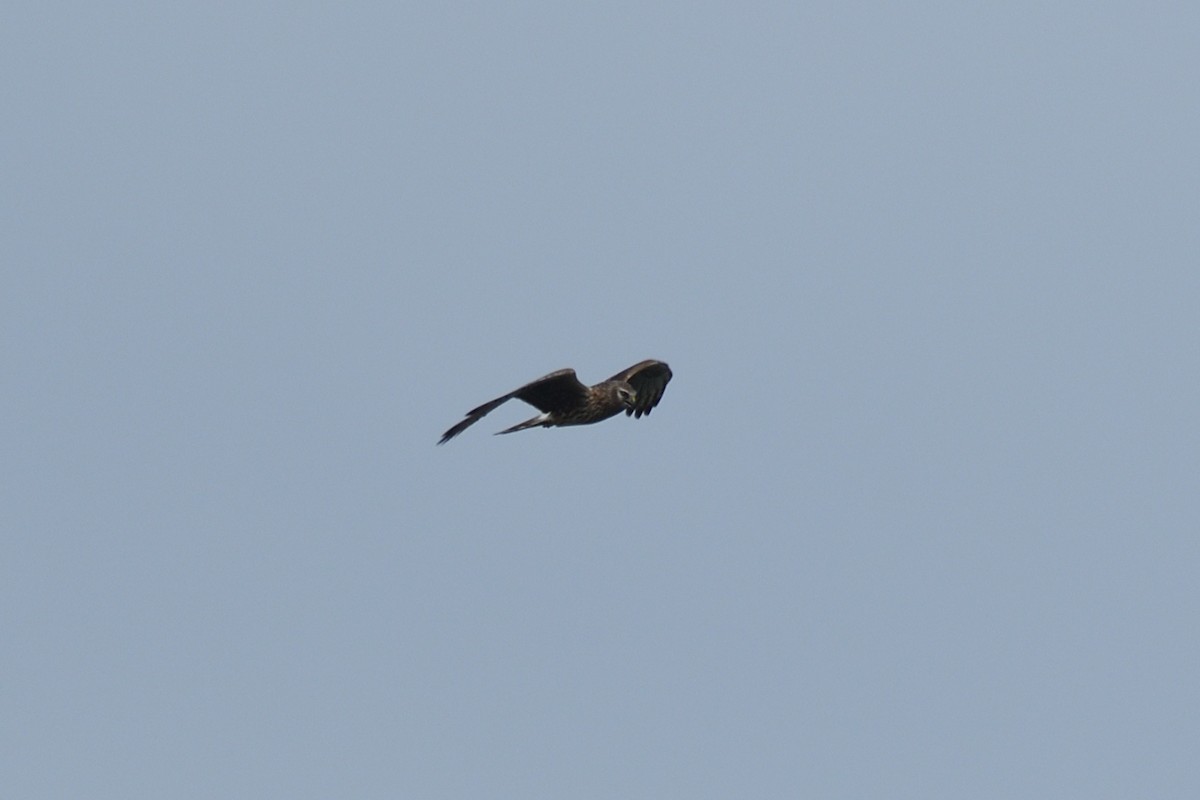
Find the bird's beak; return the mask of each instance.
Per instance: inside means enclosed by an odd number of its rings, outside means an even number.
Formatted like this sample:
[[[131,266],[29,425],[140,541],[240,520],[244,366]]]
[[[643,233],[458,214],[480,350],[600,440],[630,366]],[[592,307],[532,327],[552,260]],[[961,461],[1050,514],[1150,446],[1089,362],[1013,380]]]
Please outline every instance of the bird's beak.
[[[636,403],[637,396],[636,392],[632,392],[629,397],[626,404],[630,407],[633,407]]]

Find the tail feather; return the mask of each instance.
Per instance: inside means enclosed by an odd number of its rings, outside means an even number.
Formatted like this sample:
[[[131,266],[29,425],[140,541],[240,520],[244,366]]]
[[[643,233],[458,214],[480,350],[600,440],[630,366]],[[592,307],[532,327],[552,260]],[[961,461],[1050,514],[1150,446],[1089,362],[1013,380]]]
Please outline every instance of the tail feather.
[[[548,426],[548,414],[541,414],[530,419],[508,428],[504,430],[498,431],[495,435],[507,434],[535,427],[544,426]]]

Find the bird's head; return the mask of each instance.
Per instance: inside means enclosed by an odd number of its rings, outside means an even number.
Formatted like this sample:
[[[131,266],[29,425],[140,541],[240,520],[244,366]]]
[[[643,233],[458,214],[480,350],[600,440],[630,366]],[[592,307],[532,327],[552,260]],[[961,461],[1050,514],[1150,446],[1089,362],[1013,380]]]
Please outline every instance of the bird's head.
[[[622,382],[616,385],[615,390],[617,397],[625,408],[630,409],[634,407],[636,400],[636,392],[630,384]]]

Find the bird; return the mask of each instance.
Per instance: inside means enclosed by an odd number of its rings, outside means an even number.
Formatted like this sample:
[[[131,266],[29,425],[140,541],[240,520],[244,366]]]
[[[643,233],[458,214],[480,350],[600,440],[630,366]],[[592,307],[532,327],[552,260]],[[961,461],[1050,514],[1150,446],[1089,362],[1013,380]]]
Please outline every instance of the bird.
[[[642,361],[589,388],[579,380],[574,369],[568,368],[554,371],[515,390],[481,405],[466,413],[465,418],[445,432],[437,444],[443,445],[508,400],[516,398],[536,407],[542,414],[501,431],[497,435],[511,433],[535,427],[549,427],[593,424],[624,412],[637,418],[648,415],[658,404],[673,374],[666,362],[651,359]]]

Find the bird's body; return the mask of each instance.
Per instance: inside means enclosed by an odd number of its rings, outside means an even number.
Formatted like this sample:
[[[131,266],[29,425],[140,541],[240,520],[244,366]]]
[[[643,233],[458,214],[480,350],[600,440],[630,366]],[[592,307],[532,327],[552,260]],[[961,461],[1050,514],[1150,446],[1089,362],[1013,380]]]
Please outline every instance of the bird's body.
[[[438,443],[442,445],[509,399],[520,399],[539,409],[541,414],[500,432],[509,433],[536,427],[552,427],[590,424],[607,419],[623,411],[638,418],[649,413],[658,404],[673,373],[665,362],[648,359],[591,387],[580,383],[573,368],[558,370],[469,411],[464,420],[447,430]]]

